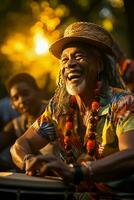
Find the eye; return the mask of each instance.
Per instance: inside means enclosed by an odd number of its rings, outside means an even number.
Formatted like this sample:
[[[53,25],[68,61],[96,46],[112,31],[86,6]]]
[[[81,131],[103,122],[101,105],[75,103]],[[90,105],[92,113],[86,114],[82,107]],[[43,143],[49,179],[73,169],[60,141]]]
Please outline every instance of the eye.
[[[61,57],[61,62],[62,64],[66,64],[68,60],[68,58],[67,57],[63,57],[62,59]]]
[[[79,60],[83,58],[80,56],[76,56],[76,60]]]
[[[75,57],[76,60],[80,60],[84,58],[84,55],[82,54],[76,54]]]

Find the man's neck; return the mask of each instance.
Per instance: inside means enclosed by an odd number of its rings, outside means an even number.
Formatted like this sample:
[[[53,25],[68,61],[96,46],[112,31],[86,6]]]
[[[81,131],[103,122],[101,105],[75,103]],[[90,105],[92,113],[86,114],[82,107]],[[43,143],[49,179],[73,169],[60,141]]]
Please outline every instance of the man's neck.
[[[90,94],[81,95],[77,95],[75,96],[77,101],[77,103],[81,112],[85,112],[88,108],[89,109],[94,97],[93,95],[93,91],[92,94],[88,95]]]

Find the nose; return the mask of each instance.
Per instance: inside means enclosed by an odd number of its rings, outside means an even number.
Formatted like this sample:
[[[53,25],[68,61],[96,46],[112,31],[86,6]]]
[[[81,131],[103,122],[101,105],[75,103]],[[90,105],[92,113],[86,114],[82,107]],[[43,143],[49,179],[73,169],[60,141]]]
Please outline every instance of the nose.
[[[24,104],[26,100],[27,99],[23,96],[19,96],[19,102],[20,104]]]
[[[74,68],[75,67],[77,63],[75,59],[71,58],[70,58],[67,63],[67,66],[65,67],[70,68]]]

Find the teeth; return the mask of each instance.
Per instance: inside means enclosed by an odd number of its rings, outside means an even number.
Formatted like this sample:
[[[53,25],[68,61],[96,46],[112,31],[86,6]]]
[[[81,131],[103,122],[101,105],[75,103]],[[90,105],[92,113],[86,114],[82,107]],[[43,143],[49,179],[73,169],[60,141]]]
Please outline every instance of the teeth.
[[[75,78],[79,78],[81,75],[81,73],[69,73],[68,76],[69,81],[70,80]]]

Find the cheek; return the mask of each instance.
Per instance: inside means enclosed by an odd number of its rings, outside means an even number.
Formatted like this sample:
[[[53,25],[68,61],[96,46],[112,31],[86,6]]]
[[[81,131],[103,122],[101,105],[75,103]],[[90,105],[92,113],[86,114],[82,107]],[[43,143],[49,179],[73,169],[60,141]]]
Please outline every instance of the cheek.
[[[86,68],[85,73],[87,82],[92,82],[93,81],[94,82],[96,80],[97,76],[98,72],[97,74],[96,66],[92,64],[91,66],[90,64],[90,66]]]
[[[65,70],[65,68],[61,68],[61,76],[64,76]]]
[[[99,64],[97,60],[92,60],[92,63],[90,60],[87,64],[87,69],[89,73],[91,73],[96,74],[98,70],[99,66]]]
[[[19,108],[18,109],[19,105],[18,102],[14,102],[13,104],[12,102],[12,108],[17,110],[20,111],[18,110]]]
[[[85,64],[84,67],[85,69],[84,70],[87,77],[88,77],[92,74],[94,70],[92,65],[93,64],[89,62]]]
[[[29,96],[27,99],[30,103],[34,102],[32,103],[36,102],[39,97],[37,96],[39,95],[34,96],[36,95],[31,96],[33,95]]]
[[[65,68],[62,68],[61,71],[61,76],[63,80],[66,80],[67,78],[67,73]]]

